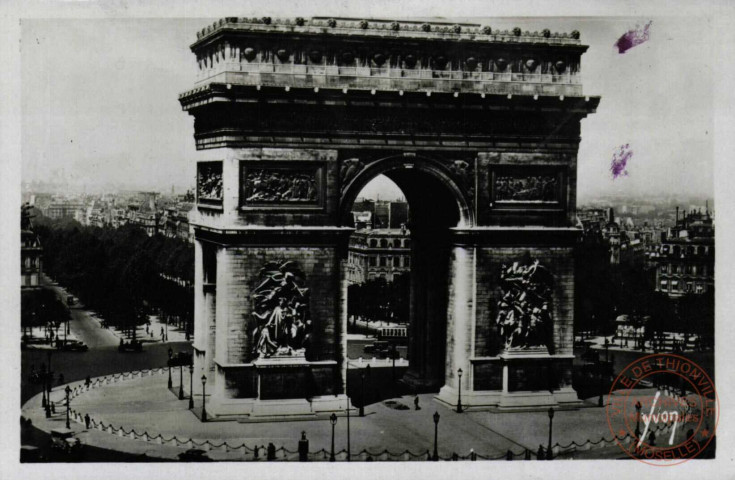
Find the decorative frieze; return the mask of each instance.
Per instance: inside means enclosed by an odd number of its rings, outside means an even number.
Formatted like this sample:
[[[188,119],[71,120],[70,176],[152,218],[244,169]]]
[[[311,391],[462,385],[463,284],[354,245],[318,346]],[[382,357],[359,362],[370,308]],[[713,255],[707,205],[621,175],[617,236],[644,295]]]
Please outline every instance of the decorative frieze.
[[[321,177],[322,169],[318,166],[290,166],[269,167],[265,168],[251,165],[243,164],[241,168],[241,181],[240,202],[242,206],[287,206],[320,206],[322,198],[322,181]]]
[[[503,175],[498,175],[495,179],[494,191],[496,202],[558,202],[558,179],[556,175],[529,175],[525,176]]]

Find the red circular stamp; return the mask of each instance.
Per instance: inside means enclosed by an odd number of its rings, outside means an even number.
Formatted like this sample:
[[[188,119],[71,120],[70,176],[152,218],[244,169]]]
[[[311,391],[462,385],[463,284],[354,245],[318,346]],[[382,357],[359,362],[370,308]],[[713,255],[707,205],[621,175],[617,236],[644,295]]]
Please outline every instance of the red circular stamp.
[[[682,356],[671,354],[654,354],[637,359],[626,367],[615,380],[608,395],[606,414],[609,427],[620,447],[633,458],[655,466],[671,466],[680,464],[699,455],[709,447],[714,438],[719,416],[719,402],[714,384],[709,376],[699,365]]]

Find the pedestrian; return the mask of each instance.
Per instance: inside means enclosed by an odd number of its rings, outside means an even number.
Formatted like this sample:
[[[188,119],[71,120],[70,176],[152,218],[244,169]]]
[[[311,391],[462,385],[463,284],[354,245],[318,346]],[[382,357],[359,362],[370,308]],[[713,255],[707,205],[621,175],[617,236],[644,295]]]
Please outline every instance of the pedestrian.
[[[146,329],[146,333],[149,333],[149,326],[147,322],[145,327]]]
[[[419,410],[422,408],[419,405],[419,398],[417,394],[414,399],[414,402],[415,410]]]
[[[88,388],[91,384],[91,379],[89,375],[88,375],[85,380],[85,384]]]
[[[652,431],[651,431],[648,438],[649,441],[648,442],[651,447],[655,446],[656,436],[654,432]]]
[[[163,342],[164,336],[164,329],[165,328],[161,327],[160,334],[162,340]]]
[[[90,414],[85,414],[84,418],[86,429],[89,429],[90,427],[91,419],[89,415]]]

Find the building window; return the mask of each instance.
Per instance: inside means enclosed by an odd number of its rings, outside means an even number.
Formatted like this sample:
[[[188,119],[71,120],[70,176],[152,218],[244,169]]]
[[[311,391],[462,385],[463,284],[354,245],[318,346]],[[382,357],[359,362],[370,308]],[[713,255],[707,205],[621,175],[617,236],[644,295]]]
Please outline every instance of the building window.
[[[387,258],[385,257],[381,257],[380,260],[380,266],[383,267],[387,266]]]
[[[369,243],[369,246],[374,248],[378,246],[377,240],[373,239],[371,239]]]
[[[388,241],[386,239],[382,239],[384,240],[381,240],[381,248],[388,248]]]
[[[697,283],[695,287],[695,292],[698,294],[700,294],[704,292],[704,285],[699,283]]]
[[[410,267],[410,257],[404,257],[404,267]]]
[[[406,248],[410,247],[410,241],[409,239],[405,239],[404,241],[403,239],[403,247]]]
[[[693,290],[693,286],[691,282],[687,282],[686,285],[686,291],[687,293],[691,293]]]
[[[400,267],[400,257],[397,256],[393,258],[393,266],[396,267]]]
[[[678,291],[678,281],[672,281],[671,286],[671,291],[673,292]]]
[[[667,291],[668,289],[668,281],[666,280],[661,280],[660,285],[660,289],[663,291]]]
[[[377,257],[373,256],[372,256],[370,257],[369,258],[369,266],[373,267],[377,266]]]

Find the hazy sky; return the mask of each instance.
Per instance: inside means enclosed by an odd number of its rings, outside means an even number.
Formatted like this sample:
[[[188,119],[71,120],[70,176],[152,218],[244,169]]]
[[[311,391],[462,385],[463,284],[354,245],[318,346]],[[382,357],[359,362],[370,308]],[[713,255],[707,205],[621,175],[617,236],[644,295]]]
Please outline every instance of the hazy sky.
[[[176,96],[194,85],[196,61],[188,46],[197,38],[195,32],[212,20],[145,19],[33,20],[22,22],[22,180],[65,180],[75,184],[121,183],[160,190],[192,188],[194,177],[193,118],[181,110]],[[583,120],[578,172],[578,192],[582,201],[601,193],[670,193],[713,194],[713,100],[711,30],[704,19],[653,18],[650,40],[621,55],[612,46],[620,35],[648,19],[494,19],[458,18],[503,29],[519,26],[525,30],[580,31],[583,43],[591,46],[581,59],[585,94],[603,96],[597,113]],[[629,176],[613,180],[608,170],[614,150],[626,142],[634,152],[628,166]]]

